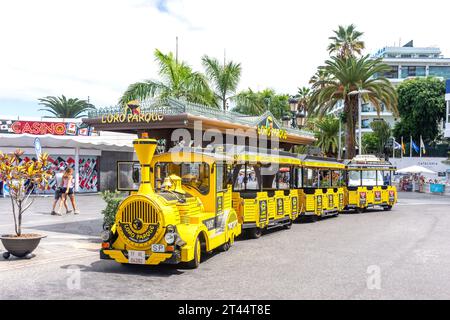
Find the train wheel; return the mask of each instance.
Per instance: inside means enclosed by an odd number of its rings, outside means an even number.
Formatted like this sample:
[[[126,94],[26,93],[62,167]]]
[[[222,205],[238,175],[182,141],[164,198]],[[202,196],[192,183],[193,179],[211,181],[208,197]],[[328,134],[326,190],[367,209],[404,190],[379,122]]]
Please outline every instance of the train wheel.
[[[261,237],[262,233],[262,229],[257,227],[250,229],[246,232],[248,232],[248,236],[253,239],[257,239]]]
[[[194,248],[194,259],[191,261],[187,262],[187,267],[191,269],[196,269],[200,265],[201,257],[201,244],[200,239],[201,238],[197,237]]]
[[[382,210],[387,211],[391,211],[392,207],[393,206],[389,205],[382,208],[384,209]]]
[[[284,228],[288,230],[291,229],[293,222],[291,219],[288,224],[284,225]]]
[[[231,246],[231,235],[230,237],[226,243],[222,244],[219,248],[219,249],[221,252],[225,252],[229,250]]]

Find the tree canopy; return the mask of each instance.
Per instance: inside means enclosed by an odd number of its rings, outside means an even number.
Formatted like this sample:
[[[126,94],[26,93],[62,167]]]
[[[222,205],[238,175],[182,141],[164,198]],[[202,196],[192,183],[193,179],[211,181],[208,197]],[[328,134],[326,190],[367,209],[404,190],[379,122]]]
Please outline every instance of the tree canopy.
[[[270,89],[266,89],[262,91],[256,92],[250,89],[240,92],[236,97],[236,106],[233,110],[240,113],[254,116],[259,115],[263,113],[268,110],[278,119],[282,118],[283,114],[289,111],[289,95],[285,94],[277,94],[274,90]]]
[[[333,109],[338,102],[344,101],[344,111],[346,118],[346,157],[353,158],[355,154],[355,129],[358,116],[358,95],[350,95],[350,93],[360,90],[365,92],[360,96],[366,101],[370,101],[379,112],[382,105],[397,115],[397,95],[395,89],[386,77],[375,77],[376,75],[381,74],[390,69],[390,67],[382,62],[381,59],[372,59],[367,56],[361,57],[350,56],[346,58],[338,57],[332,57],[326,61],[322,71],[326,77],[316,79],[312,87],[313,92],[311,97],[310,108],[311,115],[316,115],[323,116]]]
[[[397,139],[412,136],[415,141],[418,141],[421,135],[425,142],[431,142],[438,138],[439,134],[439,123],[445,118],[445,82],[436,78],[429,77],[427,78],[417,78],[405,80],[398,87],[398,108],[401,118],[400,122],[396,123],[394,130],[394,134]]]
[[[38,99],[40,105],[44,106],[44,108],[38,111],[45,111],[53,115],[49,117],[64,118],[80,118],[86,115],[86,112],[92,109],[96,108],[86,100],[75,98],[71,98],[67,99],[63,94],[61,97],[49,96],[42,98]]]
[[[179,98],[195,103],[200,103],[209,106],[217,106],[214,94],[210,88],[206,77],[202,73],[193,71],[191,67],[184,62],[178,61],[174,58],[173,53],[164,54],[160,50],[156,49],[154,54],[155,60],[159,66],[159,80],[147,80],[131,84],[123,94],[119,102],[122,106],[130,101],[136,99],[142,100],[150,97],[154,97],[162,102],[169,97]]]
[[[215,98],[221,106],[223,110],[227,110],[227,102],[234,98],[241,75],[241,65],[232,61],[222,64],[215,58],[204,55],[202,58],[202,63],[205,69],[207,78],[209,79],[214,90]]]

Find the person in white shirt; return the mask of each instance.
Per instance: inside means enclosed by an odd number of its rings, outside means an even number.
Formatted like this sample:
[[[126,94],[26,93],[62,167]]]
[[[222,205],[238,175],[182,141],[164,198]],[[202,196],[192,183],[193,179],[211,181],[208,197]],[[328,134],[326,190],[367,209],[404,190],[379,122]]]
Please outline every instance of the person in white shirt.
[[[57,213],[55,210],[57,204],[59,200],[62,201],[63,201],[62,196],[62,187],[64,171],[63,168],[60,168],[58,172],[55,175],[55,181],[56,179],[55,187],[56,185],[55,191],[55,195],[52,210],[51,214],[53,215],[57,215],[61,216],[61,213],[58,211]]]

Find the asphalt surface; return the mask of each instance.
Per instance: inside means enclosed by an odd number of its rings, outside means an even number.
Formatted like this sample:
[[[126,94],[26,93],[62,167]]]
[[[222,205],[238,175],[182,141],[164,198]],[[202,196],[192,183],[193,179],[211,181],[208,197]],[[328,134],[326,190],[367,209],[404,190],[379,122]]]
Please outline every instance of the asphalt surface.
[[[100,211],[105,205],[99,196],[79,196],[78,200],[82,213],[78,216],[53,217],[49,213],[52,198],[38,198],[27,216],[25,222],[26,231],[47,234],[36,251],[36,257],[30,260],[9,259],[4,261],[0,256],[0,299],[450,299],[450,197],[401,192],[398,205],[390,212],[372,211],[361,214],[346,214],[309,224],[294,224],[291,230],[282,230],[270,232],[259,239],[237,241],[230,251],[211,255],[195,270],[186,270],[167,265],[153,267],[120,265],[112,261],[99,260],[98,251],[102,218]],[[0,233],[11,233],[13,228],[8,199],[0,199]],[[0,244],[0,252],[4,250]]]

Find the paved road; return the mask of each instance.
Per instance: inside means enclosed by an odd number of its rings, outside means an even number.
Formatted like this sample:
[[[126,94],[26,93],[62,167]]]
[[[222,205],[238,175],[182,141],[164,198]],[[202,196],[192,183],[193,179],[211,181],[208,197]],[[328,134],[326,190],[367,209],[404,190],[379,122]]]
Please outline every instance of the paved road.
[[[91,299],[140,298],[151,299],[396,299],[450,299],[450,197],[402,193],[399,204],[391,212],[375,211],[359,214],[344,214],[312,224],[295,224],[291,230],[271,232],[257,240],[238,241],[229,252],[216,254],[208,259],[196,270],[184,270],[171,266],[144,267],[140,266],[123,266],[111,261],[99,260],[97,249],[99,245],[98,234],[101,229],[101,216],[99,212],[104,204],[98,196],[79,196],[82,214],[78,216],[52,217],[48,214],[49,198],[38,199],[26,223],[27,231],[40,232],[49,235],[42,242],[34,259],[5,261],[0,258],[0,299],[70,299],[74,298]],[[0,233],[11,231],[8,201],[0,198]]]

